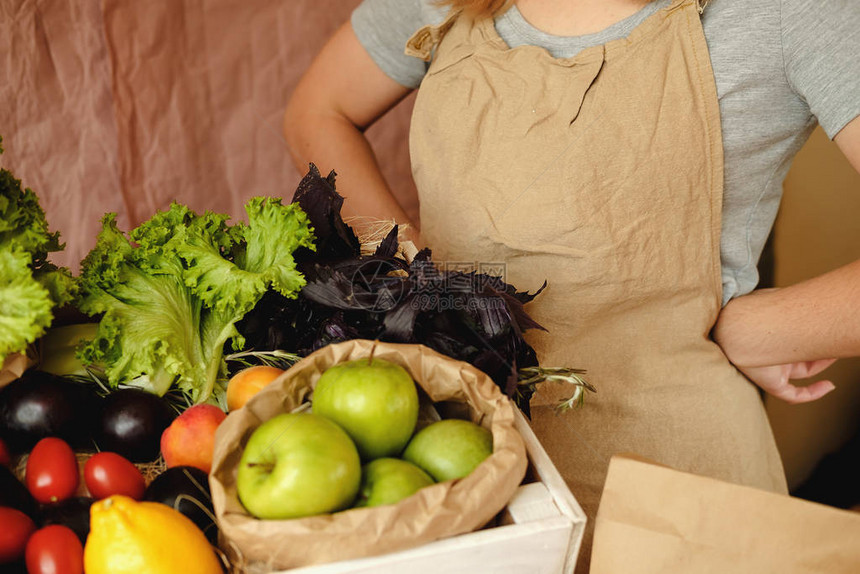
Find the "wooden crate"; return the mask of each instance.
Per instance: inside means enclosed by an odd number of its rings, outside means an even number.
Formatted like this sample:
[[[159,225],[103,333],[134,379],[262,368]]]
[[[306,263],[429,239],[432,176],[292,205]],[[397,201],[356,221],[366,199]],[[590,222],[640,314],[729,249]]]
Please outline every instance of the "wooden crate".
[[[367,573],[380,574],[472,574],[483,573],[504,574],[553,574],[573,572],[583,536],[586,519],[584,513],[534,434],[524,416],[516,410],[516,425],[525,442],[530,463],[526,479],[495,523],[478,531],[438,541],[415,548],[390,554],[283,571],[283,574],[351,574]]]

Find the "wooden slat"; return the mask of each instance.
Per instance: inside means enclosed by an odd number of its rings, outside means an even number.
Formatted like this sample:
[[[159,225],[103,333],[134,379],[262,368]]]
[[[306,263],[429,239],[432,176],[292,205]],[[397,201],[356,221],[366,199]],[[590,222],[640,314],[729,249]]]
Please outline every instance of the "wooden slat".
[[[377,557],[359,559],[286,571],[281,574],[477,574],[482,573],[503,574],[558,574],[563,568],[572,530],[572,523],[567,517],[558,516],[529,523],[504,526],[479,531],[424,545],[418,548]]]
[[[499,521],[499,525],[518,524],[537,521],[562,515],[545,485],[540,482],[534,482],[521,485],[504,510]]]
[[[545,486],[562,514],[570,519],[574,525],[571,534],[570,543],[563,572],[568,573],[573,573],[584,533],[586,521],[586,515],[570,491],[565,482],[535,435],[523,414],[515,408],[515,426],[522,436],[525,442],[529,458],[538,477]]]

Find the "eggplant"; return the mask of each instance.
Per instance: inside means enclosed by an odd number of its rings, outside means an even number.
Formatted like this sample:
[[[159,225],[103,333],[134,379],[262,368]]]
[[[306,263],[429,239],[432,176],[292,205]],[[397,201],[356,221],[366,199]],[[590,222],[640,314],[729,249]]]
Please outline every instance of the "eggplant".
[[[159,457],[161,435],[175,417],[175,413],[166,400],[159,396],[139,389],[126,388],[114,391],[104,398],[95,433],[95,440],[100,450],[114,452],[134,462],[150,462]]]
[[[20,482],[12,471],[7,467],[0,465],[0,506],[10,507],[21,511],[36,521],[38,504],[24,485]]]
[[[173,508],[192,520],[205,535],[212,545],[217,545],[218,529],[214,519],[214,508],[212,503],[207,473],[197,468],[188,466],[176,466],[168,469],[157,476],[146,489],[144,496],[145,501],[162,503]]]
[[[83,545],[86,541],[90,528],[90,507],[94,502],[94,498],[82,497],[73,497],[54,504],[42,505],[39,511],[36,522],[40,528],[54,524],[64,525],[73,530]]]
[[[28,574],[25,562],[23,557],[15,562],[7,564],[0,564],[3,574]]]
[[[20,454],[29,450],[42,438],[53,436],[63,439],[73,447],[91,447],[93,421],[97,410],[99,399],[91,385],[80,384],[49,373],[37,370],[28,370],[19,378],[0,390],[0,432],[12,452]]]

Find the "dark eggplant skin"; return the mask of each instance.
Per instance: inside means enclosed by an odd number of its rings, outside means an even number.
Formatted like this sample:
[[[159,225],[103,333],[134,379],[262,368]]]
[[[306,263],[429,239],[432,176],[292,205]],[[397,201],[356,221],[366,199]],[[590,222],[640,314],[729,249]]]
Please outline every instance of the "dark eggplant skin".
[[[3,574],[28,574],[25,562],[23,558],[22,558],[17,561],[12,563],[6,564],[0,564],[0,571]]]
[[[12,471],[8,468],[4,466],[0,466],[0,506],[10,507],[19,510],[27,515],[36,522],[38,504],[24,485],[20,482]]]
[[[168,469],[157,476],[146,489],[143,500],[161,503],[173,508],[192,520],[203,532],[212,545],[217,545],[218,528],[214,520],[214,509],[212,504],[207,473],[194,467],[186,466],[176,466]],[[194,501],[188,500],[193,497]]]
[[[42,505],[39,510],[36,522],[40,528],[53,524],[57,524],[67,526],[73,530],[83,545],[86,541],[90,528],[90,507],[96,501],[92,498],[84,497],[74,497],[54,504]]]
[[[50,436],[61,438],[70,444],[73,448],[92,447],[92,430],[100,399],[91,385],[77,383],[49,373],[32,369],[27,371],[19,378],[0,390],[0,433],[13,453],[20,454],[29,451],[40,439]]]
[[[160,455],[160,442],[162,433],[171,423],[175,417],[175,413],[166,400],[154,394],[138,389],[126,388],[113,391],[103,400],[95,431],[95,441],[100,451],[108,451],[117,453],[133,462],[141,463],[154,461]]]

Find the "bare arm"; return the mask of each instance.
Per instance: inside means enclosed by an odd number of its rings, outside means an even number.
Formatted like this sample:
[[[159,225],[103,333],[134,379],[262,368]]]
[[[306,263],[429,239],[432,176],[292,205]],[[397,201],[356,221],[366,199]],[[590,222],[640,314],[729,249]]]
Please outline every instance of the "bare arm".
[[[758,291],[731,301],[723,310],[714,329],[714,337],[731,361],[767,391],[790,402],[804,402],[818,398],[833,388],[829,381],[822,381],[804,389],[792,386],[789,379],[815,375],[832,362],[824,359],[860,356],[860,261],[856,261],[828,273],[785,288]],[[860,118],[856,118],[838,134],[834,140],[853,166],[860,172]]]
[[[329,40],[300,80],[287,106],[284,121],[284,131],[293,163],[302,174],[306,171],[309,162],[315,163],[324,174],[333,169],[338,173],[338,191],[346,198],[343,209],[344,216],[364,215],[384,219],[393,219],[399,223],[411,223],[391,192],[380,171],[372,150],[364,134],[365,129],[404,98],[411,90],[397,83],[384,74],[361,45],[347,21]]]

